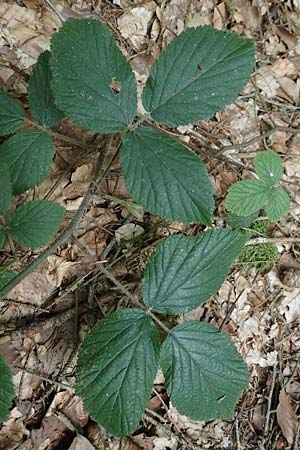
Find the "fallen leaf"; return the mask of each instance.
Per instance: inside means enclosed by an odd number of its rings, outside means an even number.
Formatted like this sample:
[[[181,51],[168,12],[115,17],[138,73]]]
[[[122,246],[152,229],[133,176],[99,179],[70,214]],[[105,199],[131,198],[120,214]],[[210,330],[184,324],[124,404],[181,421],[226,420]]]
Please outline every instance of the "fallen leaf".
[[[69,446],[69,450],[95,450],[95,447],[90,443],[88,439],[81,435],[79,435],[75,437],[70,447]]]
[[[279,425],[283,435],[289,444],[292,445],[295,439],[297,433],[298,421],[297,416],[288,399],[288,395],[286,393],[284,389],[281,389],[279,396],[279,403],[277,407],[277,421]]]
[[[224,28],[226,20],[226,15],[225,2],[222,2],[214,8],[213,19],[212,18],[213,23],[213,27],[219,30],[225,29]]]

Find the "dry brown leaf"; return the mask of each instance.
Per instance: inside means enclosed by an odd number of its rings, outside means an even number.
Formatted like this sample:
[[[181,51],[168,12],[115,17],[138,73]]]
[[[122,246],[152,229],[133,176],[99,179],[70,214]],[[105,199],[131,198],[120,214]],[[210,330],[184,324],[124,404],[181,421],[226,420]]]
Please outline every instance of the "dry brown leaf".
[[[82,428],[86,425],[89,419],[89,414],[84,411],[82,399],[75,395],[66,392],[66,394],[63,403],[60,408],[65,416],[68,418],[77,429]]]
[[[299,102],[299,98],[300,86],[294,81],[287,77],[283,77],[278,79],[279,84],[281,88],[277,90],[277,95],[289,101],[291,101],[291,100],[296,104],[300,103]]]
[[[224,29],[225,21],[226,21],[226,17],[225,2],[222,2],[214,8],[213,19],[212,18],[213,26],[213,27],[219,30],[220,30]]]
[[[95,447],[91,444],[87,438],[81,435],[79,435],[75,437],[70,447],[69,446],[69,450],[95,450]]]
[[[277,33],[281,39],[286,45],[288,49],[291,49],[295,47],[297,40],[296,36],[295,36],[288,31],[288,30],[281,26],[278,26],[277,29]]]
[[[297,431],[298,423],[297,416],[288,399],[288,396],[283,388],[279,395],[279,403],[277,407],[277,421],[279,425],[283,435],[289,444],[292,445],[295,439]]]

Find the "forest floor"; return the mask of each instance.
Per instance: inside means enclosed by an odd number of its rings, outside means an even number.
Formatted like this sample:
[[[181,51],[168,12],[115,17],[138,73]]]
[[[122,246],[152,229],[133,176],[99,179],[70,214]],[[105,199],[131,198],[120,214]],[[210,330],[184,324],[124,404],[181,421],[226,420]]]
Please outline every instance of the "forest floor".
[[[100,261],[110,261],[113,276],[131,292],[139,294],[139,282],[149,254],[161,238],[180,231],[190,235],[198,231],[196,226],[166,222],[141,210],[134,214],[122,200],[130,200],[121,173],[118,159],[108,170],[100,193],[92,198],[87,211],[68,242],[60,246],[31,274],[24,279],[0,305],[0,352],[13,368],[16,397],[9,419],[0,430],[0,450],[92,450],[143,449],[148,450],[205,449],[270,450],[299,448],[300,380],[300,189],[300,102],[300,1],[232,0],[228,1],[198,0],[131,1],[127,0],[71,0],[65,1],[23,0],[18,1],[0,0],[0,85],[19,99],[28,111],[27,88],[28,79],[40,53],[50,47],[51,36],[63,25],[61,19],[93,17],[107,23],[131,63],[141,90],[153,62],[170,41],[188,27],[207,24],[254,39],[257,52],[257,64],[250,81],[237,101],[209,120],[190,127],[180,127],[174,132],[195,147],[207,166],[214,189],[218,216],[224,216],[224,201],[229,185],[248,175],[257,151],[272,148],[282,157],[284,164],[283,186],[291,197],[291,211],[276,224],[269,224],[265,236],[275,241],[278,254],[277,261],[266,266],[264,260],[258,265],[250,259],[243,264],[236,262],[230,275],[216,295],[204,305],[174,321],[191,319],[209,322],[229,334],[248,365],[251,381],[237,406],[234,419],[223,421],[197,422],[180,415],[168,400],[161,374],[157,379],[146,413],[134,435],[121,442],[91,420],[72,389],[78,345],[93,323],[112,312],[129,304],[128,298],[97,269]],[[15,199],[16,204],[28,199],[48,197],[67,208],[66,225],[72,218],[83,198],[93,173],[95,155],[88,155],[80,145],[76,148],[57,139],[55,143],[56,154],[51,173],[41,186]],[[13,268],[20,271],[43,250],[27,251],[17,247],[17,258],[13,261],[7,246],[0,254],[0,264],[13,263]],[[82,131],[66,118],[55,130],[82,143]],[[224,226],[224,221],[218,218],[217,225]]]

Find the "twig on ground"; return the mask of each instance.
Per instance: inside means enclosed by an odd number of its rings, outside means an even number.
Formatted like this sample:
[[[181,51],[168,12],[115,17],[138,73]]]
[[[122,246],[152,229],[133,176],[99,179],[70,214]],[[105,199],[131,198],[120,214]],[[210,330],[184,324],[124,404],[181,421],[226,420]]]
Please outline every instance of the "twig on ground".
[[[57,16],[62,22],[65,22],[66,19],[65,19],[55,6],[52,2],[51,0],[45,0],[47,5],[50,7],[50,8]]]
[[[48,128],[47,129],[44,127],[26,118],[26,123],[42,131],[46,132],[55,139],[65,142],[73,146],[82,148],[86,149],[88,146],[88,144],[86,144],[79,142],[78,141],[60,133],[54,131]]]
[[[101,272],[117,286],[124,295],[136,306],[143,309],[160,327],[162,329],[168,334],[170,331],[154,314],[139,301],[137,297],[133,295],[116,279],[112,273],[107,270],[104,266],[100,266],[102,267],[99,267],[99,272]]]
[[[34,371],[35,370],[27,369],[17,366],[14,367],[24,373],[30,374],[39,378],[45,381],[58,386],[59,387],[65,389],[74,389],[74,386],[64,382],[60,382],[47,377],[47,376],[44,375]]]
[[[271,410],[273,395],[274,390],[276,381],[277,370],[276,363],[273,367],[272,380],[269,392],[267,408],[263,433],[262,440],[260,443],[259,449],[261,450],[265,450],[265,444],[268,434],[269,430],[269,426]]]
[[[252,239],[246,242],[246,246],[250,245],[263,244],[272,243],[276,244],[276,243],[280,244],[293,243],[300,243],[300,236],[295,236],[297,237],[276,237],[272,238],[266,237],[260,237]]]
[[[58,247],[71,237],[73,232],[86,209],[92,195],[101,184],[104,178],[104,175],[100,175],[104,161],[106,152],[113,138],[111,136],[100,151],[95,172],[88,189],[78,209],[70,223],[67,227],[49,247],[4,287],[0,293],[0,300],[2,299],[28,275],[32,272]]]

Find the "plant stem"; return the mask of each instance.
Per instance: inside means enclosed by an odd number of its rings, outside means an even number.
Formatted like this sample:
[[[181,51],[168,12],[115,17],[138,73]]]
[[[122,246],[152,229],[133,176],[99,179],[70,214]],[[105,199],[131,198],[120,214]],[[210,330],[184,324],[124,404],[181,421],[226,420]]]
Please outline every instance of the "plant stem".
[[[61,21],[64,23],[66,19],[65,19],[53,4],[52,1],[48,0],[46,0],[46,2],[48,5]]]
[[[78,147],[87,148],[87,145],[80,143],[76,140],[47,128],[42,126],[31,120],[26,118],[25,120],[27,124],[28,124],[40,130],[49,134],[53,139],[57,139],[65,142],[72,145],[73,146]]]
[[[121,292],[132,302],[132,304],[144,310],[160,327],[160,328],[168,334],[170,333],[170,331],[156,316],[139,301],[137,297],[130,293],[114,276],[114,275],[103,266],[102,266],[98,268],[99,272],[101,272],[109,279],[114,283],[116,287],[118,287]]]
[[[276,237],[272,238],[264,237],[260,237],[252,239],[246,242],[245,246],[252,245],[260,244],[275,243],[281,244],[290,243],[300,243],[300,236],[296,237]]]
[[[105,157],[106,152],[112,141],[113,137],[110,137],[100,152],[97,163],[93,178],[90,183],[89,187],[78,209],[70,223],[64,231],[54,241],[48,248],[3,288],[0,293],[0,300],[5,298],[6,295],[15,287],[28,275],[32,272],[54,251],[67,240],[70,238],[79,221],[84,213],[88,205],[92,195],[104,179],[105,175],[100,176]]]

